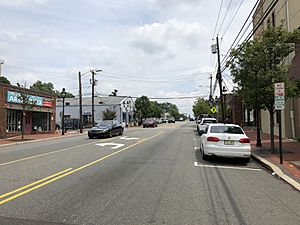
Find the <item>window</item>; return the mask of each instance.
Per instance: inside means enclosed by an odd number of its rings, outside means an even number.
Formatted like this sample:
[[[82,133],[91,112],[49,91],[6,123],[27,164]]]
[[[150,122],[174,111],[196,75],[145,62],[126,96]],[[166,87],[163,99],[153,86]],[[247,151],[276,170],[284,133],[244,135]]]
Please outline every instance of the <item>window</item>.
[[[244,134],[243,130],[239,127],[235,126],[212,126],[210,132],[211,133],[220,133],[237,134]]]
[[[22,121],[22,112],[21,110],[17,110],[7,109],[7,127],[6,125],[7,132],[19,132],[21,131]]]
[[[271,17],[272,15],[272,25],[274,28],[276,24],[275,23],[275,12],[273,10]]]
[[[66,102],[65,104],[66,106],[70,106],[70,102]]]

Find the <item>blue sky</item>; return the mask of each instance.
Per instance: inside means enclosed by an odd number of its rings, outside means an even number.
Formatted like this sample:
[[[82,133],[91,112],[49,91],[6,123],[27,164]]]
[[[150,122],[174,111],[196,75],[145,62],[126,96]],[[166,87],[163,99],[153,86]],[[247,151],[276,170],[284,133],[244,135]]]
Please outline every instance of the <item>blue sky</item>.
[[[99,94],[110,94],[114,89],[118,89],[120,95],[140,96],[145,95],[151,97],[208,96],[209,73],[214,72],[215,58],[210,52],[210,46],[220,4],[220,0],[129,0],[125,1],[109,0],[10,0],[0,0],[0,19],[1,23],[0,38],[0,58],[6,61],[2,68],[2,74],[14,83],[22,83],[28,86],[37,80],[45,82],[52,82],[58,91],[63,87],[78,95],[78,84],[77,75],[78,71],[86,72],[91,68],[104,70],[96,76],[100,83],[96,89]],[[220,30],[220,24],[217,29],[222,37],[221,48],[225,54],[252,8],[256,0],[233,0],[229,8],[230,0],[224,0],[220,18],[221,22],[227,11],[227,16]],[[193,99],[168,101],[177,104],[181,112],[191,114]],[[87,74],[83,78],[84,94],[89,95],[91,91],[89,80],[91,75]],[[224,36],[223,34],[230,20],[241,1],[244,1],[235,19]],[[233,87],[229,80],[227,86]]]

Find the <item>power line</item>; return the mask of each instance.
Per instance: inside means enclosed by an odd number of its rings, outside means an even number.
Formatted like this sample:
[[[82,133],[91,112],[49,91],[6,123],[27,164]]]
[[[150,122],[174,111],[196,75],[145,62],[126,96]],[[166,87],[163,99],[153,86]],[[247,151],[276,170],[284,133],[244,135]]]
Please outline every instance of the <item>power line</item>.
[[[220,37],[223,38],[224,37],[229,28],[233,22],[236,16],[242,5],[244,1],[245,0],[242,0],[234,13],[230,20],[229,24],[228,25],[223,33],[224,34]]]
[[[215,36],[215,35],[217,27],[219,20],[220,15],[222,8],[223,4],[223,0],[221,0],[220,8],[219,9],[217,19],[214,30],[212,37],[212,40]]]
[[[230,5],[231,7],[232,0],[230,0],[230,2],[229,3],[226,11],[221,24],[217,34],[219,34],[221,30],[225,20],[226,20],[227,15],[229,11]]]

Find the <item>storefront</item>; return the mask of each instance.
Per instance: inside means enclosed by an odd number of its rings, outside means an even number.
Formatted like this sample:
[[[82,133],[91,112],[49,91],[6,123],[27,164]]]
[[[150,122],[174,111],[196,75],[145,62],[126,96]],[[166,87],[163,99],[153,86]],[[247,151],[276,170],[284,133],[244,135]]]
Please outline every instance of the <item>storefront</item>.
[[[51,133],[55,131],[55,116],[56,100],[55,96],[49,95],[10,85],[0,84],[0,138],[5,138],[13,136],[20,135],[23,125],[25,134],[42,133]]]

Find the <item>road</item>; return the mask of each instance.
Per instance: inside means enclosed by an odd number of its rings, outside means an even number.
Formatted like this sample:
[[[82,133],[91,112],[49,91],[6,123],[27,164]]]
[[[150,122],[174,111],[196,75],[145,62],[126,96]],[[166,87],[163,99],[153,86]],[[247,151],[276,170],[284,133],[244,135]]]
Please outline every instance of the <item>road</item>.
[[[196,127],[194,122],[183,122],[174,124],[164,124],[156,128],[131,128],[125,131],[123,136],[104,139],[89,139],[85,136],[78,136],[6,147],[0,147],[0,224],[44,225],[65,224],[124,224],[128,225],[143,224],[215,224],[300,224],[300,194],[282,181],[274,177],[257,163],[252,160],[246,165],[237,160],[215,159],[208,161],[202,161],[198,148],[199,137],[195,131]]]

